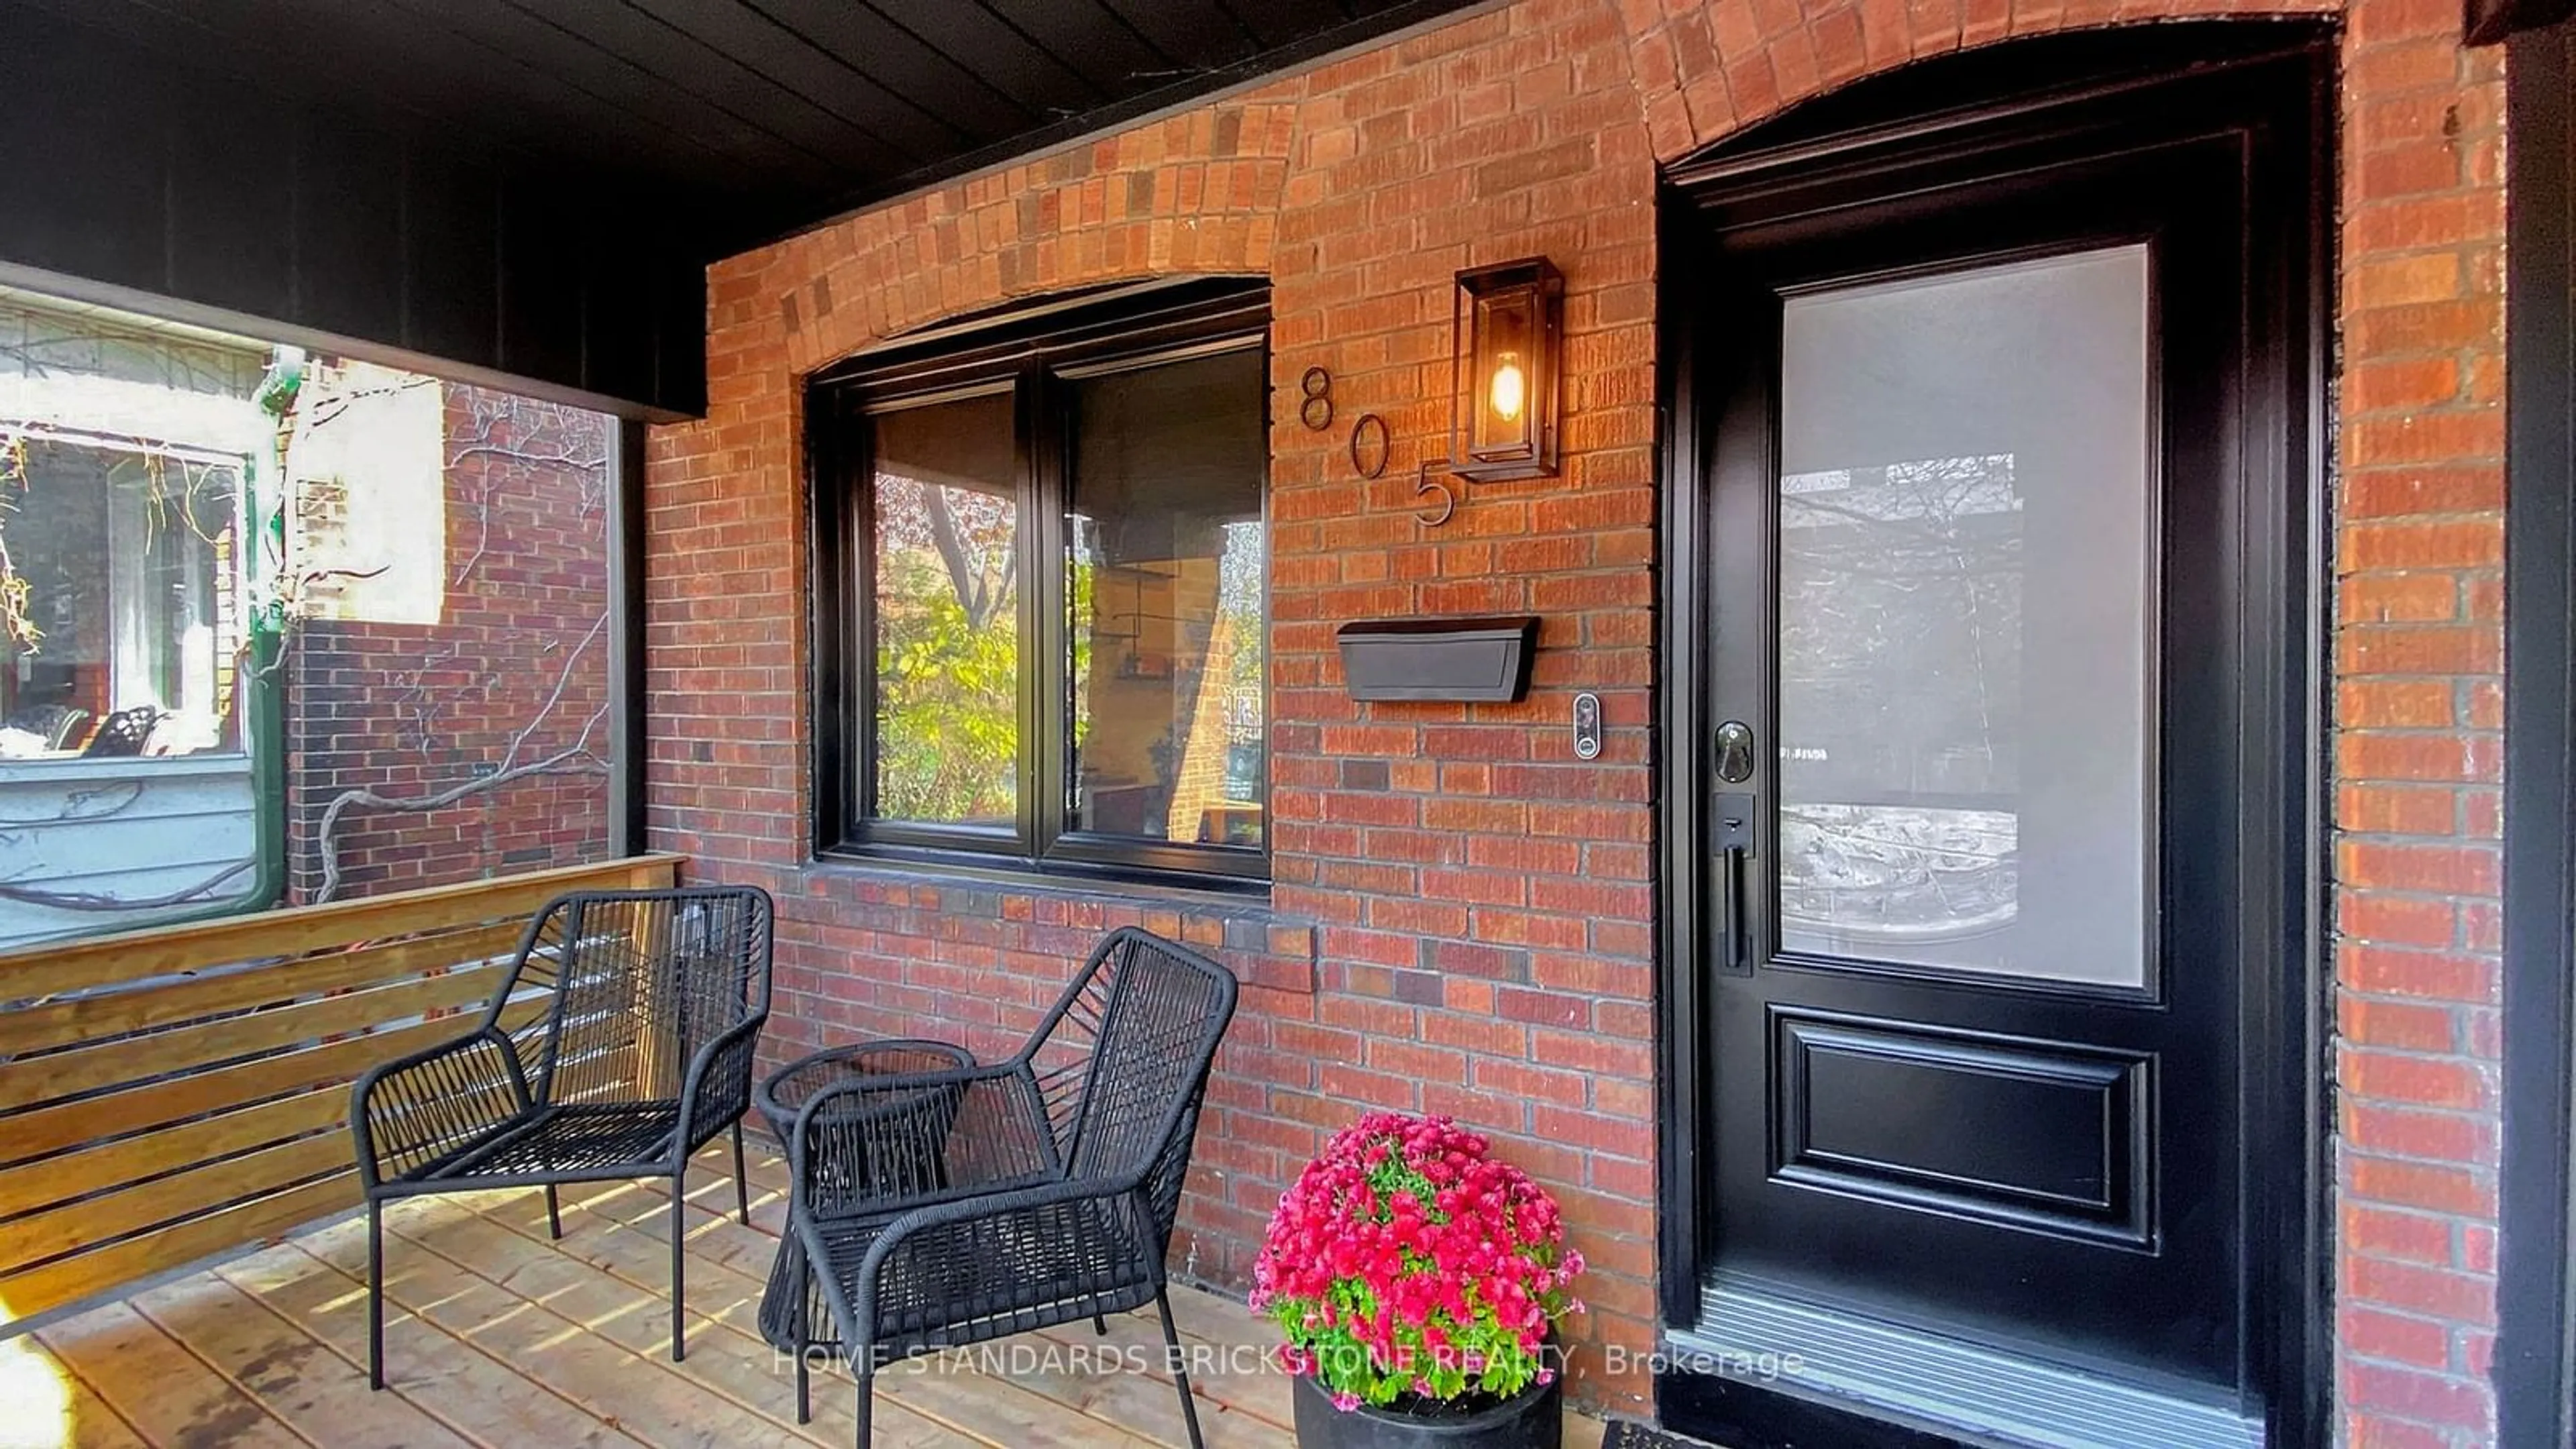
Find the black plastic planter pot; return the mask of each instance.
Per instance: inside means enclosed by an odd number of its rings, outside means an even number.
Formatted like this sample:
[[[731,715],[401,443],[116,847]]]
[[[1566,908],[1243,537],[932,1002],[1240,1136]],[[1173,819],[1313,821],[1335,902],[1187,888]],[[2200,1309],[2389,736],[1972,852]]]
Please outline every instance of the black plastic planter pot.
[[[1329,1394],[1313,1376],[1299,1375],[1292,1386],[1294,1422],[1299,1449],[1561,1449],[1561,1380],[1528,1389],[1511,1399],[1485,1409],[1452,1416],[1405,1414],[1364,1406],[1347,1411],[1336,1409]]]

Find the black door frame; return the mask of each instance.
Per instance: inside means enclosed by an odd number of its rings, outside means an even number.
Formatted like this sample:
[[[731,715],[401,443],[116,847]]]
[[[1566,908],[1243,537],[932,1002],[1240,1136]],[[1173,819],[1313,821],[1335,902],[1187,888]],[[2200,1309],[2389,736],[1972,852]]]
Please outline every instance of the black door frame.
[[[1703,818],[1697,785],[1714,721],[1704,709],[1706,596],[1698,466],[1708,441],[1695,405],[1704,370],[1692,355],[1699,304],[1692,275],[1699,194],[1718,182],[1740,185],[1793,157],[1815,162],[1865,143],[1971,135],[1993,123],[2152,124],[2170,115],[2170,81],[2186,70],[2272,87],[2300,142],[2280,163],[2304,169],[2304,187],[2257,188],[2268,234],[2300,238],[2256,270],[2278,315],[2257,333],[2291,339],[2287,353],[2263,359],[2276,390],[2254,426],[2277,426],[2289,440],[2281,558],[2287,605],[2266,651],[2286,675],[2270,761],[2280,781],[2282,847],[2268,902],[2249,902],[2248,935],[2278,942],[2276,977],[2253,988],[2246,1037],[2298,1047],[2251,1058],[2272,1070],[2248,1079],[2247,1159],[2268,1169],[2248,1176],[2246,1253],[2270,1265],[2249,1312],[2247,1378],[2267,1400],[2269,1443],[2291,1449],[2327,1442],[2332,1426],[2328,1066],[2329,978],[2318,952],[2324,932],[2324,593],[2326,462],[2334,55],[2331,29],[2310,23],[2227,20],[2005,43],[1856,84],[1668,169],[1659,202],[1659,418],[1661,429],[1658,770],[1659,1319],[1666,1330],[1695,1325],[1707,1263],[1699,1150],[1708,1128],[1702,1031]],[[1657,1356],[1658,1414],[1678,1430],[1724,1423],[1748,1445],[1832,1443],[1858,1449],[1919,1449],[1952,1441],[1923,1424],[1868,1416],[1733,1380],[1685,1357]]]
[[[2504,1115],[2500,1186],[2499,1334],[2494,1366],[2501,1443],[2538,1449],[2576,1442],[2576,1276],[2569,1256],[2576,1229],[2576,1172],[2571,1172],[2571,1134],[2576,1134],[2576,942],[2571,942],[2571,896],[2576,888],[2576,756],[2571,750],[2570,710],[2576,708],[2576,315],[2576,164],[2570,86],[2576,84],[2576,26],[2559,6],[2524,6],[2536,28],[2513,35],[2508,50],[2508,441],[2502,1066]],[[2526,22],[2505,15],[2499,29]]]

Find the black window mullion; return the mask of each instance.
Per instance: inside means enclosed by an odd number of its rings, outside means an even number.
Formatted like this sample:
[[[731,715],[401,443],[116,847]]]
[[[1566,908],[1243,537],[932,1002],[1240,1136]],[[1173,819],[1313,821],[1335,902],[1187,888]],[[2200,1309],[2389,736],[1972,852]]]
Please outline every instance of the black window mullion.
[[[865,434],[852,426],[856,413],[846,390],[836,388],[818,398],[808,417],[809,485],[816,527],[811,566],[816,597],[814,654],[811,681],[818,708],[814,781],[817,850],[833,849],[852,839],[872,812],[870,739],[874,710],[872,621],[863,603],[873,592],[871,493],[859,484],[867,458]]]
[[[844,616],[847,722],[840,745],[841,768],[848,773],[850,787],[843,792],[845,806],[851,813],[842,830],[845,836],[877,815],[878,687],[876,674],[877,630],[874,601],[877,597],[873,434],[849,393],[839,397],[832,424],[840,444],[837,486],[848,503],[843,516],[848,561]]]
[[[1020,732],[1021,811],[1032,861],[1042,859],[1064,824],[1062,741],[1067,690],[1062,580],[1062,519],[1053,502],[1058,475],[1051,387],[1044,367],[1032,358],[1023,368],[1019,384],[1019,463],[1022,506],[1020,620],[1023,654],[1023,704]]]

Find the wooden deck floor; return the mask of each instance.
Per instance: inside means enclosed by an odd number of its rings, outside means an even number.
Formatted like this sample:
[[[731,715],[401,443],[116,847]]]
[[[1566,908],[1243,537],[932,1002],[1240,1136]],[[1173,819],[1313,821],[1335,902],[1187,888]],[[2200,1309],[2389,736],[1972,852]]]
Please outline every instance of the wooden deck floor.
[[[548,1241],[541,1194],[528,1190],[406,1202],[387,1212],[387,1392],[365,1387],[364,1222],[346,1220],[0,1343],[0,1448],[285,1446],[543,1449],[849,1444],[852,1392],[845,1378],[817,1378],[814,1424],[794,1424],[792,1371],[757,1335],[753,1315],[786,1204],[783,1162],[754,1153],[752,1228],[731,1217],[732,1185],[711,1149],[691,1178],[688,1360],[674,1365],[666,1356],[667,1200],[653,1183],[565,1189],[563,1242]],[[1086,1324],[996,1343],[978,1364],[897,1370],[879,1377],[877,1443],[889,1449],[1105,1449],[1185,1443],[1170,1382],[1105,1350]],[[1210,1449],[1292,1449],[1286,1380],[1257,1363],[1269,1331],[1233,1298],[1176,1289],[1174,1309],[1193,1345],[1216,1350],[1217,1372],[1193,1372]],[[1159,1347],[1151,1312],[1111,1322],[1111,1349]],[[1600,1425],[1569,1415],[1568,1449],[1598,1445]]]

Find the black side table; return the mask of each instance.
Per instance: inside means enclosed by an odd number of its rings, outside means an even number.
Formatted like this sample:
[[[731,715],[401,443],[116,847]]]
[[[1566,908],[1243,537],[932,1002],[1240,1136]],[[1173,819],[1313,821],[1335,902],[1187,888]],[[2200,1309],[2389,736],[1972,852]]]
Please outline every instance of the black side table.
[[[957,1070],[976,1065],[971,1053],[959,1046],[927,1040],[886,1040],[828,1048],[793,1061],[765,1079],[755,1091],[754,1104],[780,1144],[793,1158],[792,1136],[800,1110],[819,1093],[843,1082]],[[815,1348],[838,1353],[839,1339],[818,1287],[809,1282],[801,1300],[796,1288],[804,1266],[804,1252],[792,1226],[783,1232],[757,1317],[762,1335],[778,1351],[796,1355]],[[929,1183],[937,1178],[936,1143],[943,1132],[916,1134],[929,1161],[869,1164],[859,1169],[888,1185]],[[920,1111],[916,1106],[886,1109]]]

